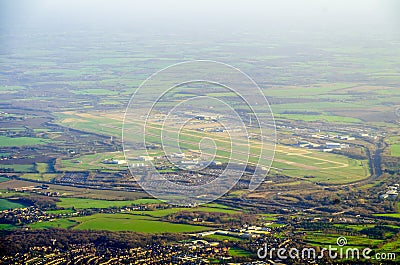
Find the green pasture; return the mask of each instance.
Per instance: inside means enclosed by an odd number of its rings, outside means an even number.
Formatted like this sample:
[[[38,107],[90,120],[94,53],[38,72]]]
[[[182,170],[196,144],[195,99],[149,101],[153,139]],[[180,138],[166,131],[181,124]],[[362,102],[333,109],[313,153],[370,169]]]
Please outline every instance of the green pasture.
[[[276,117],[275,118],[283,119],[282,118],[290,120],[297,120],[309,122],[322,121],[326,122],[339,123],[358,123],[363,122],[359,119],[350,117],[339,116],[327,115],[318,115],[298,114],[278,114],[274,116]]]
[[[400,144],[395,144],[390,146],[391,154],[393,156],[400,157]]]
[[[387,214],[375,214],[375,216],[384,217],[388,217],[400,219],[400,213],[389,213]]]
[[[3,182],[9,181],[9,178],[1,176],[0,177],[0,183]]]
[[[107,152],[105,153],[99,153],[79,156],[72,159],[65,159],[61,160],[61,166],[63,170],[70,171],[94,170],[102,169],[117,170],[126,169],[128,165],[124,164],[120,165],[116,164],[107,164],[101,163],[105,160],[109,159],[120,160],[125,160],[123,152]]]
[[[229,249],[228,252],[229,255],[235,257],[248,257],[252,255],[252,253],[242,249],[233,247]]]
[[[43,229],[56,228],[60,228],[67,229],[77,225],[77,221],[76,223],[74,220],[62,218],[58,218],[60,219],[55,219],[50,221],[36,222],[38,223],[29,224],[29,227],[32,229]]]
[[[58,215],[62,214],[60,215],[65,214],[69,214],[75,212],[71,209],[64,209],[62,210],[47,210],[46,213],[51,214]]]
[[[99,200],[95,199],[77,198],[72,198],[66,197],[64,198],[60,198],[61,202],[57,202],[57,207],[60,208],[68,209],[72,208],[79,209],[100,208],[121,207],[134,205],[145,204],[160,203],[160,201],[156,199],[148,199],[126,200],[117,201],[109,200]]]
[[[6,210],[18,208],[24,208],[28,206],[14,200],[2,199],[0,199],[0,210]]]
[[[107,89],[99,88],[95,88],[91,89],[85,89],[75,90],[71,91],[75,94],[82,95],[88,95],[103,96],[112,95],[116,95],[120,92],[116,91]]]
[[[16,228],[17,227],[11,224],[0,224],[0,231],[3,230],[11,230]]]
[[[28,137],[14,137],[0,136],[0,147],[12,147],[27,146],[31,146],[49,143],[50,141],[51,140],[38,138]]]
[[[196,232],[207,230],[211,228],[203,226],[199,226],[184,224],[178,224],[160,221],[156,218],[145,216],[126,214],[95,214],[90,216],[72,218],[73,220],[80,223],[74,227],[74,229],[85,230],[97,230],[120,231],[129,231],[149,233],[173,233]]]
[[[7,170],[12,170],[12,172],[22,173],[29,172],[35,172],[35,169],[33,164],[18,164],[6,165],[2,164],[1,166],[0,164],[0,172],[2,169]]]
[[[319,232],[308,232],[305,238],[305,241],[311,244],[311,245],[328,247],[328,245],[337,246],[337,238],[341,236],[342,235],[334,234],[327,234]],[[375,239],[369,238],[365,236],[344,236],[347,240],[347,246],[373,247],[376,247],[384,241],[380,239]]]
[[[176,213],[183,211],[194,212],[217,212],[231,214],[236,214],[242,212],[238,209],[237,209],[222,207],[213,205],[209,206],[206,205],[198,207],[190,208],[181,207],[173,208],[162,209],[149,211],[135,211],[131,212],[132,214],[137,215],[144,215],[154,217],[163,217]]]
[[[100,115],[93,117],[84,117],[73,114],[65,113],[55,113],[55,115],[58,119],[58,123],[64,126],[67,126],[79,130],[107,135],[121,137],[122,121],[120,121],[103,116],[105,115]]]

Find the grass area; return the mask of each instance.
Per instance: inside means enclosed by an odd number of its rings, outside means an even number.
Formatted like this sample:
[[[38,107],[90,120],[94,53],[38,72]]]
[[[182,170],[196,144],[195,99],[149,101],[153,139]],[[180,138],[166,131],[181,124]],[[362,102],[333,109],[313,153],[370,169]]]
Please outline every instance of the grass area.
[[[90,89],[74,90],[72,91],[74,94],[83,95],[107,96],[108,95],[117,95],[118,93],[118,91],[108,90],[109,89],[93,88],[95,89]]]
[[[224,235],[219,235],[213,234],[215,235],[210,235],[205,237],[205,239],[210,240],[223,241],[227,240],[225,241],[231,241],[229,242],[236,241],[243,241],[243,239],[241,238],[235,237]]]
[[[69,214],[75,212],[71,209],[65,209],[63,210],[47,210],[46,212],[49,214],[57,215],[64,214]]]
[[[4,199],[0,199],[0,210],[5,210],[19,208],[24,208],[28,206],[19,202],[12,200]]]
[[[34,223],[29,225],[30,228],[35,229],[39,229],[58,228],[63,228],[65,229],[70,228],[78,224],[74,221],[69,219],[59,218],[61,219],[57,219],[50,221],[40,222]]]
[[[86,113],[66,112],[61,113],[54,113],[58,118],[58,123],[65,126],[80,130],[114,136],[121,137],[122,123],[122,116],[118,119],[108,116],[104,113]]]
[[[274,118],[281,118],[292,120],[297,120],[309,122],[321,121],[335,123],[358,123],[363,122],[359,119],[350,117],[339,116],[327,115],[317,115],[297,114],[278,114],[274,116],[276,117]]]
[[[367,178],[369,175],[368,163],[365,161],[354,160],[341,155],[320,152],[315,150],[311,150],[278,145],[276,149],[276,157],[273,166],[283,170],[282,173],[288,176],[299,178],[307,177],[307,181],[337,184],[353,182]],[[110,135],[117,135],[121,128],[122,116],[118,114],[93,112],[89,113],[64,112],[58,114],[61,123],[78,129],[102,133]],[[179,132],[181,142],[180,147],[184,149],[197,150],[199,141],[204,137],[211,137],[214,141],[217,147],[216,160],[226,161],[231,155],[231,142],[221,135],[187,129],[184,129]],[[64,170],[94,170],[107,168],[116,169],[122,166],[114,165],[105,165],[100,162],[108,158],[113,154],[106,153],[102,154],[90,155],[63,161],[61,167]],[[160,124],[148,122],[146,129],[146,140],[157,143],[160,137],[161,129]],[[240,150],[232,158],[238,162],[247,162],[247,141],[242,141],[235,141],[235,150]],[[259,142],[255,140],[251,142],[250,151],[251,155],[249,161],[253,163],[257,163],[261,146]],[[337,117],[326,114],[322,114],[331,119],[337,119],[336,121],[358,122],[359,120],[343,117]],[[174,135],[178,132],[173,126],[164,125],[163,131],[165,135],[169,134]],[[132,129],[136,128],[137,124],[132,123]],[[114,159],[123,159],[122,156]],[[267,165],[269,165],[268,161],[264,161]]]
[[[275,158],[272,166],[284,170],[281,172],[277,172],[290,176],[300,178],[307,176],[306,180],[314,182],[331,183],[335,184],[346,183],[364,179],[369,176],[369,166],[367,161],[362,161],[349,158],[344,156],[312,150],[283,146],[277,146]]]
[[[383,246],[379,248],[380,251],[387,252],[394,252],[399,253],[400,251],[400,238],[396,238],[398,239],[384,244]]]
[[[14,85],[15,86],[11,85],[12,86],[6,85],[1,85],[0,88],[0,94],[9,93],[15,93],[19,91],[20,90],[26,89],[22,86]]]
[[[60,198],[61,202],[57,202],[57,207],[67,209],[72,208],[79,209],[100,208],[121,207],[133,205],[144,204],[160,203],[160,201],[156,199],[148,199],[126,200],[118,200],[120,201],[112,200],[99,200],[95,199],[75,198]]]
[[[0,172],[3,168],[3,170],[7,170],[7,171],[11,170],[13,172],[22,173],[31,172],[35,172],[35,169],[33,164],[15,164],[11,165],[0,165]]]
[[[319,232],[308,232],[306,236],[305,240],[313,245],[320,246],[328,246],[329,244],[333,246],[337,245],[337,238],[341,236],[342,235],[334,234],[327,234]],[[348,246],[360,246],[375,247],[383,242],[383,240],[378,239],[374,239],[362,236],[345,236],[348,242]]]
[[[400,157],[400,144],[395,144],[390,146],[391,154],[393,156]]]
[[[295,95],[299,97],[313,97],[327,94],[345,88],[353,86],[355,84],[347,83],[327,83],[323,84],[316,84],[309,86],[304,87],[300,86],[281,87],[270,89],[265,89],[264,92],[265,95],[271,97],[291,97]]]
[[[210,229],[209,227],[171,223],[160,221],[156,218],[145,216],[126,214],[95,214],[91,216],[77,217],[72,219],[80,223],[73,229],[88,230],[97,230],[120,231],[129,231],[149,233],[173,233],[196,232]]]
[[[386,217],[396,218],[400,219],[400,213],[390,213],[388,214],[375,214],[375,216]]]
[[[212,212],[218,212],[232,214],[239,213],[240,211],[235,209],[227,208],[226,207],[226,206],[221,207],[217,207],[215,206],[217,205],[213,204],[209,208],[206,203],[206,205],[200,207],[190,208],[182,208],[184,207],[177,208],[173,208],[163,209],[151,211],[136,211],[132,212],[132,214],[139,215],[144,215],[154,217],[162,217],[179,212],[184,211],[197,212],[195,211]]]
[[[48,174],[36,173],[26,173],[22,175],[21,174],[20,178],[28,180],[40,181],[45,182],[50,182],[50,181],[58,176],[59,176],[59,174],[47,173]]]
[[[121,160],[125,160],[123,152],[107,152],[105,153],[99,153],[81,156],[77,158],[72,159],[68,159],[62,160],[60,166],[62,170],[71,171],[94,170],[102,169],[103,170],[107,169],[110,170],[117,170],[126,169],[128,165],[109,164],[105,164],[101,162],[108,159]]]
[[[0,183],[3,182],[5,182],[9,180],[9,178],[1,176],[0,177]]]
[[[230,256],[237,257],[248,257],[253,254],[252,253],[245,250],[238,248],[236,248],[232,247],[234,248],[229,249],[228,253]]]
[[[275,221],[277,220],[277,216],[279,215],[275,214],[260,214],[260,215],[262,218],[262,220],[267,221]]]
[[[36,170],[40,173],[47,173],[49,168],[49,165],[46,163],[38,163],[34,164],[36,165]]]
[[[351,229],[358,232],[366,228],[371,228],[375,226],[374,224],[359,224],[355,225],[345,224],[334,224],[334,226],[343,229]]]
[[[49,143],[50,141],[51,140],[38,138],[28,137],[14,137],[0,136],[0,147],[12,147],[27,146],[31,146]]]
[[[163,202],[157,199],[147,198],[141,198],[143,199],[138,199],[134,200],[134,204],[152,204],[161,203]]]
[[[397,254],[400,250],[400,239],[396,239],[392,241],[384,242],[384,240],[376,239],[369,238],[365,236],[352,236],[346,235],[347,243],[345,247],[339,247],[339,249],[343,249],[343,253],[350,248],[358,248],[360,251],[367,247],[373,249],[377,253],[391,253],[396,252]],[[325,248],[329,248],[329,244],[330,245],[337,248],[337,238],[342,235],[336,234],[325,234],[327,233],[308,231],[305,240],[307,242],[313,246],[317,246]],[[350,228],[356,231],[359,231],[372,225],[344,225],[340,224],[339,227],[345,226],[346,228]],[[399,260],[398,255],[396,255],[396,260]],[[393,236],[394,234],[389,235]]]
[[[11,230],[16,228],[17,227],[11,224],[0,224],[0,230]]]
[[[280,228],[286,226],[285,224],[273,223],[266,225],[271,228]]]

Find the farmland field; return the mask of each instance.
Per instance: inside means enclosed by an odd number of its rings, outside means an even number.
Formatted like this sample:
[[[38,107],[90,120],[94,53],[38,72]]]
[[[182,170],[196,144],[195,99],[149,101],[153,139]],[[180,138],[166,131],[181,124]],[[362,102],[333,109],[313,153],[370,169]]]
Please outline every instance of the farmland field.
[[[23,204],[22,203],[11,200],[5,199],[0,199],[0,210],[5,210],[19,208],[24,208],[28,206]]]
[[[387,217],[395,218],[400,219],[400,213],[389,213],[387,214],[376,214],[376,216]]]
[[[20,173],[27,172],[35,172],[35,170],[34,165],[30,164],[21,164],[5,165],[1,164],[0,166],[0,170],[3,169],[8,170],[12,170],[12,172],[22,172]]]
[[[169,233],[192,232],[204,231],[210,229],[210,228],[202,226],[198,226],[183,224],[177,224],[160,221],[156,218],[145,216],[126,214],[96,214],[91,216],[72,218],[80,224],[76,226],[73,229],[89,230],[97,230],[120,231],[129,231],[149,233]]]
[[[0,183],[3,182],[5,182],[9,180],[8,178],[4,177],[0,177]]]
[[[247,257],[251,255],[252,253],[242,249],[236,248],[232,248],[229,250],[229,254],[234,257]]]
[[[154,199],[149,199],[127,200],[116,201],[108,200],[98,200],[94,199],[74,198],[61,198],[61,202],[57,202],[57,207],[67,209],[72,208],[81,209],[98,208],[102,208],[119,207],[135,205],[140,204],[145,204],[158,203],[161,201]]]
[[[128,165],[108,164],[101,163],[105,160],[111,159],[118,160],[124,160],[124,156],[122,152],[110,152],[106,153],[100,153],[84,155],[73,159],[65,159],[61,161],[60,169],[71,171],[93,170],[102,169],[113,170],[117,170],[126,169]]]
[[[395,145],[391,145],[390,150],[391,148],[391,155],[393,156],[400,157],[400,144],[393,144]]]
[[[0,136],[0,147],[4,147],[21,146],[32,146],[36,145],[45,144],[49,142],[51,140],[45,139],[36,138],[30,137],[14,137]]]
[[[75,221],[68,219],[56,219],[56,220],[40,222],[34,223],[29,225],[30,228],[35,229],[40,229],[59,228],[63,228],[65,229],[70,228],[76,225],[77,224]]]
[[[211,212],[216,212],[232,214],[238,213],[241,211],[239,210],[222,207],[207,207],[207,205],[202,206],[193,208],[181,208],[179,207],[164,209],[149,211],[133,211],[132,214],[139,215],[145,215],[155,217],[162,217],[175,213],[183,211],[196,212],[196,211]]]

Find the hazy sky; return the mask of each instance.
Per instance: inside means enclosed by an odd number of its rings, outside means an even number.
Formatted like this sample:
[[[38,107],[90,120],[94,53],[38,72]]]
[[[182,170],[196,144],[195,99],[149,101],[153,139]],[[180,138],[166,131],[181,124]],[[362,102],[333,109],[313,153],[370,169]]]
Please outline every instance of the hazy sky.
[[[85,0],[2,0],[0,6],[2,29],[20,25],[32,27],[62,29],[90,28],[111,29],[131,27],[140,28],[144,31],[160,29],[170,31],[183,29],[203,32],[212,29],[238,30],[245,29],[251,32],[263,31],[267,28],[287,30],[303,30],[307,31],[321,29],[328,31],[339,31],[344,30],[362,32],[386,32],[395,36],[400,34],[400,1],[390,0],[281,0],[274,1],[257,0],[191,0]]]

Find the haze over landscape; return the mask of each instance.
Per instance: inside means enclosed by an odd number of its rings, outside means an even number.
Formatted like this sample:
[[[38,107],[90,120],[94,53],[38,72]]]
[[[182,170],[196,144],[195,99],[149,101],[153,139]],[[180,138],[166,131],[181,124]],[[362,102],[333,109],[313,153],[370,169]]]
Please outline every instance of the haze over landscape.
[[[400,135],[400,3],[396,1],[312,1],[208,1],[157,0],[143,1],[96,1],[4,0],[0,5],[0,264],[316,264],[398,264],[400,254]],[[326,250],[336,247],[342,253],[338,258]],[[287,254],[294,249],[299,252],[297,256]]]

